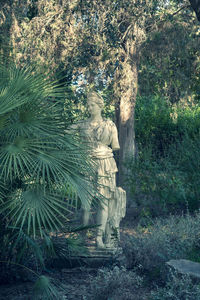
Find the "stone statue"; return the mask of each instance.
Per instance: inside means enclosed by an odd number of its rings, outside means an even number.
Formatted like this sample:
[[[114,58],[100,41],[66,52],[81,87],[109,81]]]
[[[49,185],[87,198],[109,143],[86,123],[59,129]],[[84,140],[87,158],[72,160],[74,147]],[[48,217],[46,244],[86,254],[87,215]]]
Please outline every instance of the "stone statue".
[[[125,216],[126,204],[126,192],[121,188],[116,186],[116,172],[118,171],[112,150],[117,150],[120,148],[118,140],[118,135],[116,125],[110,120],[104,119],[101,114],[104,104],[103,98],[96,92],[93,91],[88,94],[87,102],[88,110],[90,114],[90,118],[74,124],[73,128],[78,129],[84,138],[89,142],[91,151],[90,152],[91,157],[95,163],[96,169],[96,179],[98,192],[103,196],[103,200],[99,203],[97,211],[97,223],[99,226],[97,230],[96,243],[97,248],[116,248],[119,241],[119,226],[121,219]],[[83,207],[83,225],[88,225],[90,214],[90,209],[91,201],[88,201],[89,203],[87,207]]]

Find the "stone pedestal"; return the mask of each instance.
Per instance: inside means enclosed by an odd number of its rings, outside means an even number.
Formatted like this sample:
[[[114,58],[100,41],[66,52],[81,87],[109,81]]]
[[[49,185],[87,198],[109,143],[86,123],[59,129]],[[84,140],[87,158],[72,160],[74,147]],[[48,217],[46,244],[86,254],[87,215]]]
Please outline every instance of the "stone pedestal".
[[[112,248],[98,249],[95,247],[90,246],[92,247],[87,247],[87,253],[82,255],[76,256],[72,256],[71,259],[74,260],[79,261],[81,265],[84,265],[90,267],[95,267],[93,268],[104,266],[109,266],[117,262],[119,256],[122,255],[122,249],[120,248]]]
[[[86,248],[87,251],[86,251],[82,254],[73,255],[68,258],[63,259],[57,258],[54,260],[51,267],[60,268],[69,268],[84,267],[95,268],[104,267],[108,267],[116,263],[121,260],[122,255],[123,256],[122,252],[122,248],[95,249],[97,248],[93,246],[91,246]]]

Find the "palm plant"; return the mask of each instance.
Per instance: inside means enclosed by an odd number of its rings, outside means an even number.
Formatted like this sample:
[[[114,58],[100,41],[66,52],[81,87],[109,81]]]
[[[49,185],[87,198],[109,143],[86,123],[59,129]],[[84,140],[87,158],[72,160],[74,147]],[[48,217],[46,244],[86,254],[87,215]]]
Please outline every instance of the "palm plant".
[[[38,246],[45,242],[49,248],[52,233],[62,231],[70,217],[71,212],[77,205],[77,197],[85,204],[94,192],[92,183],[93,167],[92,163],[88,158],[87,148],[79,137],[75,134],[71,134],[65,130],[70,120],[63,121],[62,112],[62,106],[65,96],[65,88],[56,82],[51,82],[50,77],[40,74],[29,67],[19,69],[11,62],[4,62],[0,58],[0,132],[1,136],[0,143],[0,216],[2,221],[0,225],[0,255],[2,260],[20,262],[25,253],[31,249],[43,265],[42,249]]]

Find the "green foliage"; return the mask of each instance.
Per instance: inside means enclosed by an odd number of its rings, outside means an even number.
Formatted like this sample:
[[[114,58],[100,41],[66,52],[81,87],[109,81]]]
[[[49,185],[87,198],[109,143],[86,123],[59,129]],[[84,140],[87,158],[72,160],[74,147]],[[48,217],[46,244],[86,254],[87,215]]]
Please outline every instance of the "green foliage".
[[[128,119],[133,117],[135,100],[138,88],[138,65],[139,67],[139,90],[141,95],[157,94],[163,95],[172,102],[176,102],[188,95],[198,100],[199,62],[199,56],[198,27],[188,7],[180,8],[180,4],[176,1],[140,0],[136,1],[132,0],[116,1],[79,0],[65,1],[56,0],[24,1],[19,5],[19,0],[14,0],[2,6],[0,13],[3,17],[0,25],[3,30],[0,39],[5,40],[8,54],[11,46],[14,50],[13,55],[18,65],[29,63],[45,71],[51,69],[55,76],[56,71],[63,72],[66,81],[72,83],[80,90],[91,84],[101,91],[112,87],[111,97],[117,105],[113,105],[112,110],[107,109],[105,114],[114,116],[113,110],[115,106],[117,121],[122,120],[122,109],[126,105],[131,107]],[[127,147],[126,138],[133,143],[134,131],[130,127],[129,134],[133,137],[129,138],[120,129],[119,134],[120,140],[124,139],[119,156],[129,156],[128,149],[134,149],[134,145]],[[75,103],[70,103],[71,111],[71,119],[78,118],[78,111],[83,117],[82,108],[82,98],[77,97]],[[122,169],[122,159],[119,159],[119,169]],[[123,105],[119,104],[125,97],[126,100]]]
[[[171,259],[190,259],[199,260],[200,257],[194,256],[194,248],[196,253],[200,250],[199,237],[200,215],[199,212],[194,216],[186,215],[176,217],[172,216],[165,218],[153,220],[149,218],[149,223],[144,227],[138,226],[135,230],[134,236],[127,235],[124,245],[124,250],[130,267],[136,267],[137,265],[139,271],[146,275],[149,282],[159,283],[165,280],[168,273],[167,266],[164,264]]]
[[[89,299],[106,300],[110,299],[111,300],[120,300],[122,299],[129,300],[133,299],[133,294],[141,287],[142,283],[142,278],[133,271],[129,271],[122,267],[120,268],[116,266],[112,269],[107,269],[105,268],[99,269],[96,278],[91,278],[90,288],[91,292]]]
[[[200,299],[200,287],[198,283],[194,283],[192,279],[188,276],[181,276],[175,272],[171,272],[171,273],[166,283],[166,286],[162,288],[157,288],[157,290],[152,292],[150,298],[150,300],[195,300]]]
[[[49,277],[43,275],[39,277],[38,278],[36,282],[35,281],[34,290],[33,299],[37,300],[41,299],[48,300],[58,299],[59,300],[63,299],[63,293],[61,293],[61,287],[60,283],[55,284],[55,278],[54,280],[49,278]],[[64,292],[64,289],[63,290]]]
[[[0,227],[0,256],[3,261],[7,261],[8,265],[18,263],[34,267],[36,261],[40,269],[44,268],[46,255],[50,249],[56,255],[53,240],[58,232],[71,232],[69,221],[73,211],[77,208],[78,202],[86,203],[90,197],[94,194],[92,181],[94,169],[93,163],[88,159],[88,147],[80,137],[65,130],[72,122],[68,119],[63,120],[63,112],[65,92],[65,87],[61,84],[50,80],[50,74],[45,76],[28,67],[18,68],[11,62],[0,60],[0,112],[1,118],[0,131],[1,135],[0,148],[0,215],[2,221]],[[53,286],[46,278],[42,276],[39,286],[44,286],[45,293],[43,299],[50,299],[47,294],[55,295]],[[65,255],[70,255],[73,249],[77,249],[77,243],[69,242],[65,247]],[[5,276],[2,271],[1,276]]]
[[[193,99],[199,97],[198,89],[199,77],[199,24],[193,19],[188,19],[189,10],[182,10],[182,14],[176,16],[172,16],[172,10],[176,11],[175,4],[171,0],[168,5],[173,7],[167,12],[166,7],[163,12],[165,20],[159,21],[157,23],[157,29],[149,33],[148,37],[143,46],[139,71],[139,88],[141,96],[156,94],[166,97],[172,103],[178,102],[182,99],[186,100],[189,96]]]
[[[173,142],[176,137],[177,133],[176,127],[177,127],[171,116],[173,112],[172,106],[169,106],[165,99],[158,96],[153,97],[138,97],[135,112],[135,120],[136,142],[138,143],[138,147],[143,146],[141,147],[146,147],[150,148],[153,147],[152,151],[157,151],[155,152],[161,153],[165,150],[167,146]]]
[[[129,55],[133,59],[133,52],[128,45],[137,41],[138,46],[143,42],[147,23],[151,22],[156,16],[156,9],[158,9],[158,1],[149,1],[141,0],[136,2],[131,0],[127,0],[122,3],[118,1],[107,1],[101,2],[92,0],[86,1],[63,1],[55,0],[46,2],[46,0],[35,1],[23,1],[23,5],[18,5],[18,0],[13,0],[12,3],[8,3],[6,7],[3,6],[1,11],[4,16],[2,23],[2,27],[9,26],[2,35],[2,39],[8,35],[8,39],[7,46],[13,45],[15,60],[21,64],[28,62],[33,63],[41,68],[54,70],[61,70],[66,73],[71,80],[79,82],[79,86],[83,86],[88,83],[94,83],[97,87],[112,84],[116,72],[123,70],[123,64]]]
[[[136,139],[138,147],[138,154],[137,158],[130,168],[132,173],[129,178],[129,182],[133,197],[138,206],[138,215],[142,218],[149,216],[157,216],[170,213],[175,213],[188,210],[193,211],[199,208],[200,190],[199,171],[200,173],[200,164],[198,152],[199,148],[200,125],[199,121],[200,111],[198,106],[180,105],[176,107],[167,104],[165,100],[158,97],[150,98],[139,97],[136,107],[135,120]]]

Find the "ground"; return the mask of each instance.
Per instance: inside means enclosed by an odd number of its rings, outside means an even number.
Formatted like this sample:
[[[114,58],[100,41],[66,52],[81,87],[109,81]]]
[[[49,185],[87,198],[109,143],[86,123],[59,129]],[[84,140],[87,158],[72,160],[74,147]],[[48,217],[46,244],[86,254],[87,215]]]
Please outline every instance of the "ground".
[[[54,269],[49,275],[56,281],[62,282],[65,291],[63,296],[63,300],[85,300],[90,299],[90,282],[95,278],[97,273],[97,269],[89,267],[82,267],[68,268],[62,267],[58,269]],[[31,294],[33,286],[33,283],[29,281],[30,282],[21,282],[10,284],[6,284],[0,285],[0,300],[27,300],[31,299]],[[136,294],[133,286],[133,300],[148,300],[149,291],[145,289],[139,290]],[[129,234],[131,235],[134,234],[134,230],[126,227],[121,229],[121,238],[123,243],[124,235]]]

